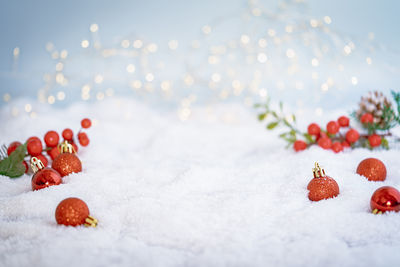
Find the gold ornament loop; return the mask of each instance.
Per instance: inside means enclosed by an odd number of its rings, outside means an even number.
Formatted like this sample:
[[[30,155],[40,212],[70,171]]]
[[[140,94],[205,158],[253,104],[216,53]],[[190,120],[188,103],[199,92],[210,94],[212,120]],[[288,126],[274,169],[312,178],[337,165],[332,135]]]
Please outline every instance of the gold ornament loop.
[[[325,170],[320,167],[318,162],[315,162],[315,167],[313,168],[313,172],[314,178],[318,178],[326,176],[325,171]]]
[[[84,226],[89,227],[96,227],[98,223],[98,220],[93,217],[89,215],[85,220],[85,222]]]
[[[31,167],[34,173],[35,173],[44,168],[45,168],[45,167],[41,160],[36,157],[32,157],[31,160]]]
[[[60,143],[57,147],[61,154],[62,153],[76,153],[75,149],[74,148],[69,142],[65,140],[64,142]]]

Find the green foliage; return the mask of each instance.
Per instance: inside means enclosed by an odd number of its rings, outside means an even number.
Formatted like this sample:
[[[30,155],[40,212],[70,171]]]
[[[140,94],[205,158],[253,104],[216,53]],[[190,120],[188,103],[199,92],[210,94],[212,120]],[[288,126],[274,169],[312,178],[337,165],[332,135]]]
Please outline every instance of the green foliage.
[[[10,177],[10,178],[14,178],[22,176],[25,172],[25,165],[23,164],[24,158],[26,154],[27,148],[27,144],[22,144],[24,145],[21,145],[7,157],[0,161],[0,175],[4,175]]]

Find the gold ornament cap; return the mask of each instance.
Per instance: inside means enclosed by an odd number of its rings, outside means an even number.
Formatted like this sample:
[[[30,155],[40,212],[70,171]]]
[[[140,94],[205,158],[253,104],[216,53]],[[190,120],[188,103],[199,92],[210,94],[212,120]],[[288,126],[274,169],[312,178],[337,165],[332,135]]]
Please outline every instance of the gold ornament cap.
[[[97,227],[98,221],[98,220],[93,217],[89,215],[85,220],[85,222],[84,226],[89,227]]]
[[[76,153],[75,149],[74,148],[68,141],[65,141],[63,142],[58,145],[58,149],[60,152],[61,153]]]
[[[315,162],[315,167],[312,169],[313,171],[314,178],[318,178],[326,176],[325,171],[324,169],[320,167],[318,162]]]
[[[32,157],[31,160],[31,167],[34,173],[38,172],[40,170],[45,168],[45,167],[41,160],[35,157]]]

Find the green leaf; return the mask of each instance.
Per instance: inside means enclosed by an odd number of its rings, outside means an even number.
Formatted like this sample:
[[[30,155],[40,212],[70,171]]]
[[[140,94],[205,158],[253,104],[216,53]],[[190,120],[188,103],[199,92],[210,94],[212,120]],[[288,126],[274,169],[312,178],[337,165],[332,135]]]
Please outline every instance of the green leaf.
[[[267,129],[270,130],[274,129],[279,123],[278,121],[276,122],[272,122],[267,125]]]
[[[308,142],[309,143],[313,143],[314,142],[313,138],[310,134],[306,133],[303,134],[303,135],[306,139]]]
[[[388,150],[389,150],[389,143],[387,139],[386,138],[382,138],[381,143],[382,147]]]
[[[13,152],[6,158],[0,162],[0,175],[4,175],[10,177],[10,178],[14,178],[22,176],[25,172],[25,165],[23,164],[24,158],[26,154],[26,144],[22,144],[24,145],[21,145]]]
[[[267,113],[263,113],[258,115],[258,119],[261,121],[265,119],[266,118],[268,114]]]

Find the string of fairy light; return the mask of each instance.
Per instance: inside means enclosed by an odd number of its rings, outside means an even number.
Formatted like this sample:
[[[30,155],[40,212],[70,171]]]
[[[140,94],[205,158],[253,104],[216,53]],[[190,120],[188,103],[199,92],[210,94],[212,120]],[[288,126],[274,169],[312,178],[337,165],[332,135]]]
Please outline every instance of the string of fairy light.
[[[38,102],[52,105],[65,100],[72,94],[84,101],[100,101],[120,93],[115,87],[129,87],[134,96],[144,99],[155,99],[173,103],[177,106],[179,118],[186,121],[192,113],[192,106],[196,103],[208,104],[233,99],[237,99],[249,106],[264,100],[274,91],[285,91],[288,87],[292,92],[300,94],[303,90],[311,88],[321,94],[334,90],[340,90],[347,86],[356,86],[359,82],[358,74],[345,72],[345,60],[357,50],[361,51],[359,58],[368,66],[373,64],[372,56],[377,46],[373,44],[375,34],[369,33],[367,43],[360,42],[356,45],[352,39],[336,32],[330,26],[333,20],[327,15],[317,19],[303,15],[297,5],[304,5],[303,1],[282,1],[279,6],[279,11],[270,11],[255,0],[250,0],[239,16],[243,24],[248,26],[247,32],[237,33],[232,37],[221,41],[219,29],[231,18],[219,19],[202,27],[198,39],[192,41],[189,49],[182,48],[178,40],[170,40],[164,45],[131,36],[121,39],[118,44],[108,47],[102,44],[99,25],[94,23],[89,26],[90,37],[80,41],[81,51],[78,55],[70,55],[66,49],[59,50],[51,43],[46,43],[46,49],[55,64],[55,68],[43,76],[44,86],[38,90]],[[96,70],[92,73],[85,73],[79,70],[72,72],[65,71],[67,65],[73,66],[78,61],[112,62],[113,67]],[[17,71],[20,51],[17,46],[13,52],[13,71]],[[23,109],[33,117],[37,116],[32,103],[27,103]],[[183,70],[166,77],[165,72],[179,65]],[[2,99],[6,102],[11,101],[11,93],[5,93]],[[301,98],[297,102],[297,112],[301,112],[303,104]],[[322,115],[324,109],[318,106],[315,110],[317,115]],[[12,114],[16,116],[21,112],[14,106]],[[80,88],[79,92],[74,91],[66,88]],[[329,68],[330,72],[324,72],[323,68]],[[202,59],[192,60],[200,55]]]

